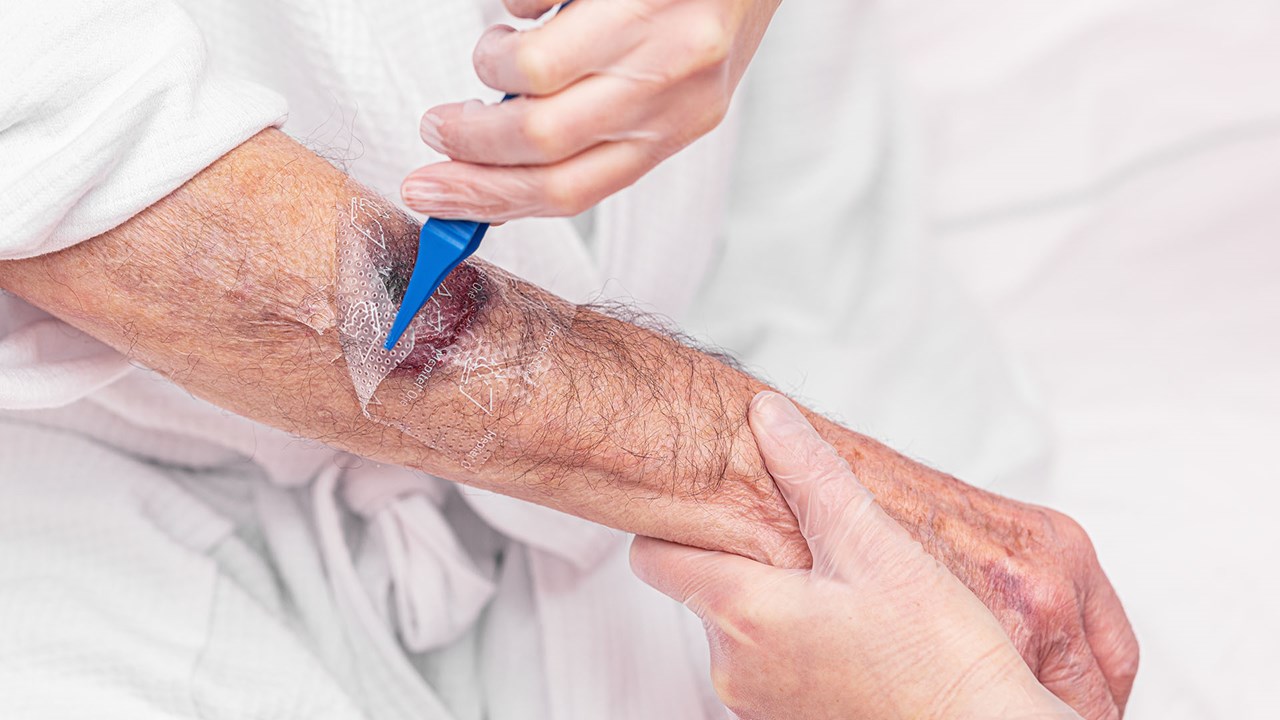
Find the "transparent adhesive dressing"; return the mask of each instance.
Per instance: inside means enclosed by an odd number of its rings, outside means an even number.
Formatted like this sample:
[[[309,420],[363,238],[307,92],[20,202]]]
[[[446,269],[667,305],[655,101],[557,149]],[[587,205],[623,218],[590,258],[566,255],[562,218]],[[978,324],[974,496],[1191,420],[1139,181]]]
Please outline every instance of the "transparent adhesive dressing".
[[[392,350],[382,348],[413,267],[417,251],[417,225],[391,204],[353,188],[347,204],[340,208],[337,235],[337,274],[338,336],[360,406],[367,418],[406,433],[467,470],[478,469],[503,446],[504,433],[539,392],[541,379],[551,369],[553,347],[572,321],[575,307],[486,263],[470,260],[449,274]]]

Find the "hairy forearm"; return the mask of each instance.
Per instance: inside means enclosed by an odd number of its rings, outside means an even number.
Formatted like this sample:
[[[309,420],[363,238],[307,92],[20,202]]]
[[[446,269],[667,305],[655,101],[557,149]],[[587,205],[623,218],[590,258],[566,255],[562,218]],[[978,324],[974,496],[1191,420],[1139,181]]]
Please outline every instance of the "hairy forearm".
[[[764,385],[755,379],[660,332],[569,303],[482,262],[470,262],[449,276],[400,347],[388,354],[378,348],[414,262],[417,225],[281,134],[270,130],[247,142],[151,208],[111,232],[56,254],[0,264],[0,284],[216,404],[242,415],[380,461],[399,464],[557,508],[611,526],[691,545],[735,552],[778,565],[806,565],[810,558],[795,521],[764,468],[745,420],[749,402]],[[1106,717],[1113,698],[1122,705],[1136,669],[1136,641],[1083,531],[1066,517],[977,490],[811,413],[811,420],[887,510],[990,607],[1041,680],[1090,717]]]
[[[403,465],[539,503],[631,531],[789,564],[809,561],[790,514],[767,476],[745,423],[747,404],[763,385],[750,376],[654,331],[564,301],[482,262],[471,262],[452,273],[396,356],[375,348],[385,330],[387,306],[404,288],[416,249],[417,225],[281,134],[271,131],[254,138],[156,205],[115,230],[59,254],[0,266],[2,284],[216,404],[273,426],[378,460]],[[954,482],[819,417],[814,420],[888,508],[929,544],[938,502],[956,490]],[[955,506],[956,514],[974,511],[968,500]]]
[[[332,167],[281,134],[270,130],[244,144],[169,196],[117,229],[65,251],[26,261],[0,263],[0,284],[168,377],[195,394],[239,414],[380,461],[399,464],[526,499],[628,530],[790,562],[804,561],[786,511],[761,466],[745,424],[745,407],[760,383],[662,335],[566,302],[483,262],[470,262],[447,278],[448,297],[437,297],[397,350],[414,349],[394,362],[369,399],[368,376],[352,378],[377,359],[368,359],[372,308],[361,283],[394,296],[404,288],[417,245],[417,223],[394,212]],[[352,270],[351,253],[384,247],[386,258]]]

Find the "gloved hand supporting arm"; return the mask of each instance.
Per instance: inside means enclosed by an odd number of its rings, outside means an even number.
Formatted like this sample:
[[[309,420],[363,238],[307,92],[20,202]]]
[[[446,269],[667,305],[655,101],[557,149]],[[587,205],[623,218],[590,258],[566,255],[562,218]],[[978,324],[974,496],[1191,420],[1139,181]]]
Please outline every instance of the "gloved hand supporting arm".
[[[722,700],[742,720],[781,720],[785,718],[1076,718],[1080,717],[1038,683],[994,618],[976,597],[878,506],[873,495],[857,481],[848,465],[786,398],[765,391],[751,405],[750,422],[765,463],[796,518],[814,559],[811,570],[782,570],[737,555],[694,548],[638,536],[632,548],[632,564],[640,578],[684,604],[702,619],[710,640],[713,681]]]

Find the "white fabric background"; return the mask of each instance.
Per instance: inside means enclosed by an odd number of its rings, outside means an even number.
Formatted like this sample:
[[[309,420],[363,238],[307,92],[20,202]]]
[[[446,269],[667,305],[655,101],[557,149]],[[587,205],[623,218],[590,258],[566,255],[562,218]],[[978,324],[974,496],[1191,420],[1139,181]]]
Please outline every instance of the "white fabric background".
[[[1274,455],[1280,433],[1280,5],[1270,0],[1079,0],[970,0],[961,4],[898,0],[890,4],[898,61],[927,139],[929,218],[938,247],[971,293],[981,301],[1003,344],[1021,360],[1041,403],[1054,445],[1048,485],[1022,487],[1016,494],[1061,508],[1085,524],[1143,642],[1143,661],[1128,717],[1136,719],[1274,718],[1280,707],[1280,612],[1280,525],[1273,521],[1280,495]]]

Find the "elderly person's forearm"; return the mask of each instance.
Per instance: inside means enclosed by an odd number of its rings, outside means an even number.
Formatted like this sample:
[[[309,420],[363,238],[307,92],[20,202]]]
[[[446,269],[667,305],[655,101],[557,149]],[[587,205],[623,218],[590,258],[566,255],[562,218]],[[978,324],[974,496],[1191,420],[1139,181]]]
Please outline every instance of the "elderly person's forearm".
[[[779,565],[805,565],[810,560],[792,516],[766,473],[745,421],[748,405],[764,384],[722,362],[654,331],[567,302],[480,261],[456,269],[396,354],[380,354],[379,319],[403,291],[416,249],[417,225],[275,130],[253,138],[163,200],[111,232],[60,253],[0,264],[0,284],[163,374],[196,394],[247,417],[380,461],[401,464],[532,501],[626,530],[685,544],[739,553]],[[1082,532],[1064,517],[976,490],[819,417],[814,422],[885,508],[993,609],[1035,670],[1075,680],[1053,689],[1076,706],[1124,701],[1137,659],[1132,634]]]
[[[267,131],[232,152],[174,193],[112,231],[60,253],[0,265],[2,285],[214,403],[255,420],[380,461],[404,465],[553,507],[619,528],[739,552],[780,563],[806,563],[807,557],[793,541],[794,523],[764,472],[744,422],[746,405],[760,383],[660,334],[569,303],[480,261],[469,261],[445,281],[456,293],[436,298],[399,349],[415,348],[381,379],[372,398],[353,373],[369,361],[362,316],[370,302],[360,285],[403,291],[416,249],[418,225],[279,132]],[[383,262],[351,268],[351,254],[382,250],[389,252]]]

